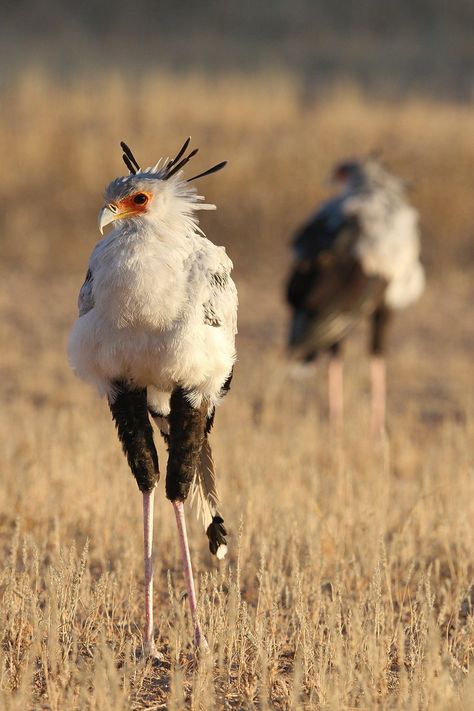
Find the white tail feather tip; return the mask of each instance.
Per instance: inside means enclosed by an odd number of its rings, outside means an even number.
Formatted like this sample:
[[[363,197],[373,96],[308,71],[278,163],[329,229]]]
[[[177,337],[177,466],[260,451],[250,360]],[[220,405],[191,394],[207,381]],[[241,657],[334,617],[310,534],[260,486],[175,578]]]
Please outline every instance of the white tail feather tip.
[[[221,544],[218,548],[216,553],[216,557],[220,560],[224,559],[227,553],[227,546]]]

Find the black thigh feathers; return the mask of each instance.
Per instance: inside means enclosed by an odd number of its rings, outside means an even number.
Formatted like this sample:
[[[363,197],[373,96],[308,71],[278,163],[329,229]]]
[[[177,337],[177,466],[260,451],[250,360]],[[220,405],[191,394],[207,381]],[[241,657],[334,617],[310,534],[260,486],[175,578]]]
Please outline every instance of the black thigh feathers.
[[[178,500],[184,501],[187,497],[197,469],[205,437],[208,408],[208,403],[203,401],[199,408],[193,408],[186,396],[186,392],[183,388],[179,387],[173,391],[170,402],[169,425],[170,429],[169,438],[169,451],[166,482],[166,495],[171,501]]]
[[[148,407],[146,388],[135,388],[124,381],[113,382],[115,397],[109,399],[109,405],[125,455],[141,492],[152,491],[159,478],[158,458],[153,438],[153,429],[148,415],[151,415],[159,427],[168,448],[168,458],[166,482],[166,496],[172,501],[185,501],[193,485],[193,496],[197,493],[211,518],[211,524],[204,523],[211,553],[218,554],[220,546],[226,545],[224,522],[218,510],[218,499],[212,453],[208,438],[214,419],[214,408],[210,409],[208,401],[203,400],[199,407],[194,407],[188,397],[190,393],[181,387],[177,387],[170,397],[170,414],[165,417]],[[232,372],[221,389],[222,397],[229,391]]]
[[[114,382],[115,398],[109,400],[109,405],[125,455],[139,488],[143,492],[151,491],[155,486],[159,478],[159,469],[158,458],[153,438],[153,431],[148,414],[146,388],[136,390],[123,381]]]

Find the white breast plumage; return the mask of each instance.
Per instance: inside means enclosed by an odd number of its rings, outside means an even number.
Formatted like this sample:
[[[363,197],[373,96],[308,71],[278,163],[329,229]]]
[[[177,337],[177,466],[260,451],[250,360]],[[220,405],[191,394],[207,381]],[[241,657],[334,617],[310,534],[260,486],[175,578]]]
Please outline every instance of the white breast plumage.
[[[91,257],[87,279],[80,295],[80,317],[72,331],[69,343],[70,361],[79,376],[95,385],[102,394],[109,391],[111,381],[124,376],[138,384],[171,391],[177,383],[196,391],[195,399],[203,395],[215,402],[235,359],[234,341],[236,330],[237,294],[230,275],[232,264],[223,247],[217,247],[204,237],[190,215],[192,206],[201,206],[193,200],[184,200],[182,195],[174,195],[167,184],[166,204],[167,208],[166,218],[153,225],[144,221],[121,221],[116,228],[96,246]]]

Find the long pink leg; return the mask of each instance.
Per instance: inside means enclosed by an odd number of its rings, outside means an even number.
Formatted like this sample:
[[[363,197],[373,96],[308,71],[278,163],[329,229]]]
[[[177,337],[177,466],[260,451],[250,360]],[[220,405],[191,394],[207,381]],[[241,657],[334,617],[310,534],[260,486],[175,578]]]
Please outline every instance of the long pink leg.
[[[153,560],[152,556],[153,540],[154,490],[147,492],[143,492],[143,510],[144,532],[144,559],[145,581],[145,616],[144,639],[145,656],[158,656],[155,645],[153,634],[154,630],[153,615]]]
[[[371,360],[371,430],[374,435],[378,434],[385,428],[386,408],[386,378],[385,361],[382,356],[373,356]]]
[[[194,626],[194,641],[197,647],[207,650],[208,646],[207,641],[202,631],[197,614],[197,603],[193,577],[192,568],[185,521],[184,509],[184,505],[182,501],[172,501],[172,503],[175,514],[177,525],[184,572],[187,586],[187,591],[191,614]]]
[[[343,425],[343,363],[341,357],[335,355],[331,355],[329,360],[328,373],[328,389],[329,415],[330,423],[335,432],[340,433]]]

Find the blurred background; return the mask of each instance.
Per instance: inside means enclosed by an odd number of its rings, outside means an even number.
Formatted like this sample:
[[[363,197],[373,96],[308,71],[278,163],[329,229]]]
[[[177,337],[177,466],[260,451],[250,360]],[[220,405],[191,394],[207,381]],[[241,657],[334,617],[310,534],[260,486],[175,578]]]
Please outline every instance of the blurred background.
[[[256,71],[289,72],[296,75],[309,96],[318,95],[336,82],[346,81],[355,82],[383,96],[396,97],[417,93],[461,99],[473,98],[473,8],[470,0],[403,0],[389,5],[372,0],[352,0],[336,3],[329,0],[277,0],[258,2],[247,0],[206,0],[197,4],[186,0],[140,0],[130,3],[107,0],[80,3],[57,0],[20,0],[5,7],[0,31],[2,70],[7,76],[33,64],[43,66],[64,78],[74,73],[96,74],[98,70],[118,71],[135,80],[145,72],[158,69],[176,72],[201,71],[215,76],[231,71],[254,75]]]

